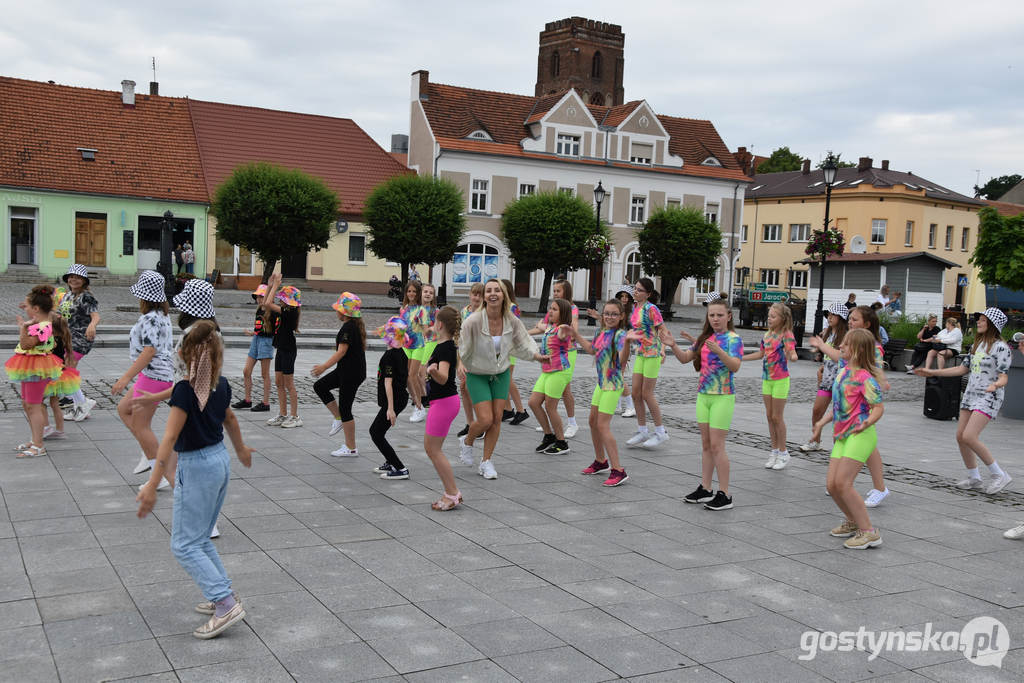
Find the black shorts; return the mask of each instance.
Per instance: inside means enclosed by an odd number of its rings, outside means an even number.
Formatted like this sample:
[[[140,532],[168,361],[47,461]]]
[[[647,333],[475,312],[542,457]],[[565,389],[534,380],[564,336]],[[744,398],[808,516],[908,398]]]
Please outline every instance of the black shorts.
[[[297,354],[297,350],[282,350],[278,349],[274,361],[274,371],[287,375],[294,375],[295,362]]]

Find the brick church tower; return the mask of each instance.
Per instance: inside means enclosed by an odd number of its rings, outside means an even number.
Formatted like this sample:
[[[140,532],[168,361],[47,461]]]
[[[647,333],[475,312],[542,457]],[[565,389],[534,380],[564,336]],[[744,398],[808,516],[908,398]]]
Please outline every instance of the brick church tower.
[[[572,17],[545,24],[545,30],[540,33],[537,78],[535,93],[537,97],[575,88],[589,103],[608,106],[624,103],[623,77],[624,59],[624,35],[620,26],[577,17]]]

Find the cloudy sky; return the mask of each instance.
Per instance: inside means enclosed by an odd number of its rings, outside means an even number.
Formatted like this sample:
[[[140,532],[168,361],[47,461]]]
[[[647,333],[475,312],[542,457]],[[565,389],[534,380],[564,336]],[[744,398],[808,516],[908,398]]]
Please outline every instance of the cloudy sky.
[[[432,81],[525,94],[534,92],[538,35],[547,21],[578,15],[622,25],[625,36],[625,98],[648,100],[659,113],[712,120],[730,149],[744,145],[763,155],[782,145],[817,162],[831,148],[850,161],[867,155],[969,195],[976,180],[1024,171],[1024,3],[934,0],[924,3],[862,1],[841,3],[665,0],[643,3],[524,1],[512,4],[441,0],[434,2],[391,0],[293,0],[289,3],[227,0],[182,0],[164,5],[110,0],[98,4],[47,0],[6,4],[0,35],[0,75],[115,90],[125,77],[137,81],[142,92],[152,78],[150,57],[156,57],[161,94],[352,118],[386,149],[392,133],[407,132],[410,72],[428,68]]]

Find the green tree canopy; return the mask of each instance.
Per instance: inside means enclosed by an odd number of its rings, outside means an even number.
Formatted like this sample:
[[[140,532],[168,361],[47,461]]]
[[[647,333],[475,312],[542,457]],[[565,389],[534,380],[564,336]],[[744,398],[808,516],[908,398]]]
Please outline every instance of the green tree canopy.
[[[856,163],[839,160],[836,164],[837,168],[842,168],[855,167]],[[821,160],[815,167],[817,169],[822,169],[825,160]]]
[[[974,186],[975,195],[991,200],[997,200],[1007,192],[1022,181],[1022,176],[1018,174],[1006,175],[990,179],[985,185],[980,187]]]
[[[407,282],[409,264],[422,263],[429,265],[448,262],[452,257],[462,238],[465,227],[464,215],[465,201],[459,188],[449,181],[433,177],[407,174],[392,178],[374,189],[366,201],[365,215],[368,228],[368,248],[376,257],[401,264],[401,277],[403,282]]]
[[[981,281],[990,285],[999,285],[1012,290],[1024,290],[1024,214],[1008,218],[1001,216],[993,207],[984,207],[979,212],[979,232],[978,241],[969,263],[978,267]]]
[[[267,281],[277,262],[284,257],[324,248],[328,245],[333,224],[338,217],[339,203],[337,196],[322,180],[295,169],[288,169],[262,162],[240,166],[217,188],[210,211],[217,219],[217,238],[246,249],[257,255],[264,263],[263,282]]]
[[[667,207],[653,211],[644,228],[637,232],[641,262],[644,271],[661,277],[663,306],[665,311],[670,311],[678,283],[685,278],[709,278],[715,275],[722,250],[722,235],[717,225],[706,220],[703,211],[692,207]]]
[[[756,169],[756,173],[771,173],[800,170],[802,166],[803,157],[793,152],[787,147],[780,147],[772,152],[767,161],[761,163]]]
[[[548,295],[553,274],[591,266],[586,250],[587,239],[596,234],[609,238],[606,225],[598,228],[593,206],[580,198],[564,193],[558,192],[526,195],[507,205],[502,218],[502,234],[517,269],[544,270],[545,276],[538,312],[544,312],[548,305]]]

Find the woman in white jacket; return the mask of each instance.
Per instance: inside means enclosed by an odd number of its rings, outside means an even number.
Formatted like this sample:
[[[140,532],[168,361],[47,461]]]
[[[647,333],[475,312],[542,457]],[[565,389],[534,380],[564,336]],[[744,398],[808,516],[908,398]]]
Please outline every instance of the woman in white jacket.
[[[510,356],[522,359],[543,360],[536,343],[528,333],[523,323],[510,312],[510,300],[503,284],[496,278],[485,283],[483,308],[465,318],[461,329],[459,378],[467,388],[476,418],[461,441],[460,458],[467,465],[474,465],[473,443],[479,436],[484,436],[484,454],[478,470],[480,475],[487,479],[498,478],[491,459],[500,432],[502,415],[507,401],[511,379]]]
[[[946,320],[945,328],[933,337],[933,348],[926,356],[925,369],[931,369],[934,360],[936,369],[942,369],[945,364],[945,360],[953,358],[961,351],[963,336],[956,318],[950,317]]]

